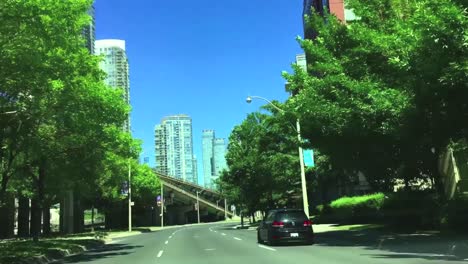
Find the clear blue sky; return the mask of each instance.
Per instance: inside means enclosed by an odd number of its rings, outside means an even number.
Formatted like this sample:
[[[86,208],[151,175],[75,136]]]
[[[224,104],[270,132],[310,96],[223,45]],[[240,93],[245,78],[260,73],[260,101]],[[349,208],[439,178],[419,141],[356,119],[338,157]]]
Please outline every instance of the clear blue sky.
[[[206,129],[215,129],[217,137],[228,138],[233,127],[241,122],[249,112],[256,111],[264,102],[256,101],[249,105],[244,101],[247,95],[256,95],[278,100],[285,100],[288,96],[284,89],[284,80],[281,75],[282,70],[291,71],[291,64],[295,59],[295,55],[303,52],[294,38],[302,33],[302,0],[234,0],[226,1],[204,0],[197,1],[155,0],[96,0],[96,39],[114,38],[126,40],[127,54],[129,58],[132,113],[131,117],[133,134],[137,138],[142,139],[144,152],[141,157],[149,155],[152,167],[154,163],[154,126],[165,116],[175,114],[187,114],[192,116],[194,151],[198,159],[199,183],[203,184],[202,175],[201,130]]]

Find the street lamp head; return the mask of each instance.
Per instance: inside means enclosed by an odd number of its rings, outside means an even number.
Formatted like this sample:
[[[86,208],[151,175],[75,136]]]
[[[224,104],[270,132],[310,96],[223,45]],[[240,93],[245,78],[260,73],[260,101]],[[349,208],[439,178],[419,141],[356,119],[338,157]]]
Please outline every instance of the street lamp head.
[[[249,95],[246,99],[247,104],[248,103],[251,103],[252,101],[252,99]]]

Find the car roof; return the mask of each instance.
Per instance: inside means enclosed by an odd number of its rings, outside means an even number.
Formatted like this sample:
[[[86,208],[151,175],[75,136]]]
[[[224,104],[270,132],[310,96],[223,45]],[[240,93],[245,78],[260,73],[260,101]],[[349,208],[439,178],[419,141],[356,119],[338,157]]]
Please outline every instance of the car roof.
[[[271,212],[290,212],[294,211],[305,212],[301,209],[289,208],[278,208],[276,209],[272,209],[268,211]]]

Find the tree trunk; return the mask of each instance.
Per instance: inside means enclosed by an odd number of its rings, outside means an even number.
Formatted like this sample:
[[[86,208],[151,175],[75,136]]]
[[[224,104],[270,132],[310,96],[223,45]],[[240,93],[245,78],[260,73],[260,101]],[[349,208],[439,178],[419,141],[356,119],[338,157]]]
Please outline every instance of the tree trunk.
[[[30,232],[32,236],[34,241],[37,242],[39,238],[41,232],[42,208],[44,200],[45,176],[45,166],[44,161],[39,167],[38,176],[35,180],[37,191],[36,196],[32,199],[31,204],[31,232]]]
[[[94,214],[95,216],[94,211],[94,205],[93,203],[91,210],[91,232],[94,232]]]
[[[84,211],[82,207],[81,201],[81,197],[77,194],[79,193],[77,192],[74,193],[78,195],[76,195],[74,201],[74,206],[73,210],[74,210],[73,214],[74,218],[74,232],[76,233],[80,233],[84,231]]]
[[[39,237],[41,230],[41,220],[42,216],[38,198],[36,197],[35,197],[31,199],[31,218],[30,233],[33,238],[33,239],[36,243],[39,239]]]
[[[0,238],[9,238],[14,236],[14,223],[15,209],[14,196],[8,193],[6,193],[4,197],[4,203],[0,204]]]
[[[256,223],[255,214],[256,213],[252,213],[253,224],[254,223]]]
[[[242,212],[240,212],[241,216],[241,227],[244,227],[244,217]]]
[[[18,236],[21,237],[28,237],[29,235],[29,223],[30,211],[29,213],[30,208],[29,203],[29,199],[21,195],[20,195],[18,199]]]
[[[60,202],[59,217],[59,231],[62,235],[63,234],[65,233],[64,222],[64,212],[65,208],[63,198]]]
[[[48,206],[43,206],[43,224],[42,226],[43,230],[43,234],[46,235],[50,235],[51,231],[51,227],[50,220],[51,220],[50,207]]]

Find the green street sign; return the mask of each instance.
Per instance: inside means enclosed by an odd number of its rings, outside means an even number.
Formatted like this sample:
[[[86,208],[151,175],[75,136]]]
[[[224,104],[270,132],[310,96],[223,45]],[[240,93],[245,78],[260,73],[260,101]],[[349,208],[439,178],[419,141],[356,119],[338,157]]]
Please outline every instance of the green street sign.
[[[303,153],[304,165],[307,167],[313,167],[315,166],[314,159],[314,154],[312,149],[305,149],[304,151],[303,149]]]

